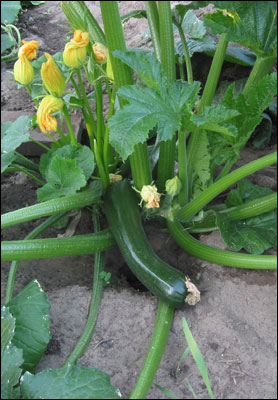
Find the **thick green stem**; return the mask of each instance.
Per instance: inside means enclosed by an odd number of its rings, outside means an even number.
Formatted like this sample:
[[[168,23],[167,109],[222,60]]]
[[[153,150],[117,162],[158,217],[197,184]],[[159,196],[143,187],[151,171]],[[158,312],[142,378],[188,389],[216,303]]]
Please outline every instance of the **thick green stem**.
[[[112,149],[109,143],[109,121],[112,116],[114,112],[114,106],[116,94],[116,87],[114,86],[112,91],[107,119],[107,122],[104,135],[104,148],[103,153],[104,167],[106,170],[108,174],[109,171],[109,163],[114,161]]]
[[[198,112],[201,114],[206,106],[211,105],[212,100],[214,96],[217,85],[221,71],[225,56],[228,43],[227,34],[223,33],[220,37],[213,59],[207,79],[198,109]],[[201,137],[199,128],[196,131],[192,132],[188,145],[188,170],[189,186],[191,191],[193,176],[193,170],[194,160],[198,153],[199,149],[199,145]]]
[[[41,233],[47,229],[54,224],[63,217],[67,213],[59,213],[48,218],[48,219],[38,226],[31,232],[26,236],[25,240],[32,239],[36,237]],[[9,273],[6,289],[5,304],[6,304],[12,299],[16,275],[19,263],[19,261],[12,261],[10,268]]]
[[[1,242],[1,260],[25,260],[45,258],[51,258],[69,256],[75,256],[79,255],[92,254],[98,251],[103,251],[112,248],[115,244],[111,231],[107,229],[100,232],[89,234],[79,235],[71,237],[61,238],[36,239],[32,240],[6,241]]]
[[[71,210],[81,208],[90,205],[99,200],[101,193],[101,186],[100,182],[95,182],[92,187],[82,192],[61,198],[53,199],[27,207],[19,209],[6,213],[1,216],[1,229],[21,223],[34,219],[52,215],[62,212],[70,211]]]
[[[241,167],[230,173],[213,184],[207,189],[198,197],[192,201],[187,205],[177,212],[177,218],[181,221],[186,221],[191,218],[215,197],[237,181],[253,173],[258,170],[277,162],[277,151],[275,153],[268,155],[257,160],[251,162]]]
[[[221,214],[226,214],[231,220],[236,221],[252,218],[265,213],[273,210],[277,208],[277,193],[272,193],[268,195],[257,199],[256,199],[244,204],[235,207],[227,208],[222,209],[218,211]],[[188,232],[195,232],[199,233],[202,232],[206,232],[217,229],[216,222],[216,214],[212,214],[207,216],[202,222],[198,223],[193,223],[192,226],[187,226]]]
[[[277,59],[277,57],[272,57],[274,56],[268,57],[260,57],[258,56],[249,76],[244,88],[242,92],[242,94],[246,96],[247,95],[249,90],[253,83],[258,82],[266,75],[270,72]]]
[[[151,342],[141,371],[135,386],[131,393],[129,397],[131,399],[144,399],[148,392],[158,368],[166,346],[167,344],[168,338],[174,315],[174,309],[163,302],[159,300],[155,325]]]
[[[107,169],[104,167],[99,148],[99,147],[103,148],[101,147],[103,146],[99,146],[99,142],[96,141],[96,139],[94,139],[94,153],[99,174],[100,177],[102,182],[104,193],[109,184],[109,177]]]
[[[161,60],[160,51],[160,47],[159,26],[159,18],[157,6],[156,1],[145,1],[146,10],[149,28],[150,30],[152,40],[152,44],[154,49],[154,53],[156,57],[159,61]]]
[[[269,255],[256,255],[233,252],[215,248],[202,243],[192,237],[175,218],[171,219],[169,218],[167,222],[170,233],[175,240],[184,250],[198,258],[217,264],[233,267],[255,269],[277,269],[277,257]]]
[[[175,62],[174,41],[171,9],[169,1],[158,1],[159,20],[160,34],[161,58],[162,68],[170,83],[174,82],[176,78]],[[174,134],[173,139],[160,143],[160,153],[158,163],[158,169],[157,186],[159,191],[165,191],[165,182],[173,177],[174,172],[174,168],[176,144],[176,138]]]
[[[93,287],[88,317],[84,330],[71,354],[67,359],[64,365],[71,365],[75,364],[80,357],[81,357],[89,343],[93,334],[96,325],[99,307],[100,305],[103,289],[103,278],[101,274],[104,270],[104,253],[100,252],[96,252],[94,259]],[[94,228],[95,232],[99,232],[100,228],[99,217],[96,211],[93,215],[94,223]]]
[[[30,160],[21,154],[16,151],[15,150],[16,157],[14,161],[13,162],[28,169],[34,171],[32,172],[40,173],[39,166],[39,165]]]
[[[126,50],[126,46],[122,27],[117,1],[100,1],[104,30],[114,77],[114,83],[117,89],[123,85],[133,85],[133,81],[131,69],[119,59],[113,57],[113,50]],[[131,168],[135,187],[140,190],[143,185],[151,184],[151,174],[150,165],[148,159],[147,145],[144,143],[135,145],[133,154],[130,156]],[[122,98],[120,102],[121,107],[125,104]]]

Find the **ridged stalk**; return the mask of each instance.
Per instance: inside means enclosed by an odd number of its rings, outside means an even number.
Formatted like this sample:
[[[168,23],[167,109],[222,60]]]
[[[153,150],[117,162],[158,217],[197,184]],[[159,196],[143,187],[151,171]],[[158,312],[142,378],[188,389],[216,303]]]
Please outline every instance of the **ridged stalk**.
[[[277,269],[277,257],[269,255],[256,255],[240,253],[236,253],[231,251],[227,251],[206,245],[193,238],[182,226],[176,219],[168,219],[167,224],[171,235],[174,239],[184,250],[198,258],[217,264],[232,267],[251,269]]]
[[[88,318],[82,334],[72,352],[63,365],[71,365],[75,364],[80,357],[81,357],[89,343],[93,334],[96,325],[98,313],[102,295],[104,282],[101,274],[104,270],[104,253],[100,252],[95,253],[94,260],[93,286]],[[94,231],[99,233],[100,229],[99,216],[95,213],[93,214],[94,224]]]
[[[154,53],[156,57],[159,61],[161,60],[160,51],[160,47],[159,26],[159,18],[157,6],[156,1],[145,1],[145,4],[148,22],[149,27],[151,35],[153,48],[154,48]]]
[[[113,57],[113,50],[126,50],[126,47],[117,1],[100,1],[103,22],[106,39],[114,77],[114,83],[117,89],[123,85],[132,85],[133,83],[132,72],[130,68],[120,60]],[[133,179],[135,187],[140,191],[143,185],[151,184],[151,172],[146,143],[135,145],[133,154],[130,156],[130,160]],[[125,102],[120,98],[120,105],[123,106]]]
[[[67,213],[59,213],[48,218],[48,219],[38,226],[26,236],[25,240],[32,239],[36,237],[41,233],[47,229],[61,219]],[[6,304],[12,299],[16,275],[19,264],[19,261],[12,261],[10,268],[9,273],[6,289],[5,304]]]
[[[145,399],[153,380],[160,363],[162,357],[167,344],[168,338],[174,315],[174,309],[165,303],[159,300],[158,307],[155,325],[151,342],[149,346],[148,352],[146,357],[141,371],[135,386],[131,393],[129,397],[131,399]]]
[[[224,209],[219,211],[220,214],[224,214],[228,216],[232,221],[237,221],[251,218],[265,213],[273,210],[277,208],[277,193],[273,193],[266,196],[256,199],[244,204],[234,207]],[[207,232],[211,230],[217,229],[216,224],[216,215],[212,214],[207,217],[203,222],[193,224],[192,227],[187,227],[189,232]]]
[[[174,41],[173,33],[172,18],[170,3],[169,1],[159,1],[158,4],[159,19],[160,35],[161,57],[162,70],[167,77],[170,83],[175,81],[176,77],[175,64]],[[172,139],[160,143],[160,153],[158,163],[158,171],[157,186],[159,191],[165,191],[165,182],[173,177],[176,145],[176,135],[174,135]]]
[[[258,170],[277,162],[277,151],[275,153],[268,155],[257,160],[251,162],[241,167],[230,173],[213,184],[207,189],[199,196],[177,212],[177,218],[181,221],[185,222],[191,218],[215,197],[237,181],[253,173]]]
[[[81,255],[92,254],[98,251],[103,251],[112,248],[115,244],[114,239],[109,229],[91,234],[77,235],[72,237],[60,238],[37,239],[31,240],[7,241],[1,242],[1,260],[5,261],[8,260],[25,260],[45,258],[50,258]]]
[[[61,198],[54,199],[16,210],[2,215],[1,218],[1,229],[14,225],[28,221],[34,219],[52,215],[62,212],[70,211],[71,210],[81,208],[90,205],[95,202],[99,200],[101,193],[101,186],[100,182],[95,182],[95,184],[90,188],[83,192]]]

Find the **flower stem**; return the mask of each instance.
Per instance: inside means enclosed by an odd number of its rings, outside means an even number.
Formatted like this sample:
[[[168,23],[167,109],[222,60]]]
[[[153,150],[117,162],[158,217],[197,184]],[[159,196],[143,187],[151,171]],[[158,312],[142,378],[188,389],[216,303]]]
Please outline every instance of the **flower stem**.
[[[97,127],[92,110],[88,100],[87,96],[82,79],[81,72],[80,68],[78,68],[77,67],[76,72],[78,79],[78,81],[82,95],[82,97],[86,106],[89,116],[89,121],[93,131],[96,132],[97,132]]]
[[[167,304],[159,300],[158,307],[155,325],[152,338],[149,347],[148,352],[136,384],[129,397],[131,399],[144,399],[148,392],[158,368],[166,346],[167,344],[169,334],[174,315],[174,309]]]
[[[38,178],[27,170],[29,169],[25,169],[27,168],[12,165],[6,169],[5,172],[15,172],[17,171],[25,173],[28,176],[35,181],[40,185],[44,185],[45,183]]]
[[[71,144],[77,145],[77,140],[75,136],[71,121],[69,113],[66,105],[64,104],[63,108],[62,110],[65,117],[66,122],[69,130],[69,132],[71,139]]]
[[[32,100],[34,101],[37,106],[39,106],[39,101],[37,99],[33,98],[32,97],[32,93],[31,89],[29,85],[25,85],[25,87]]]
[[[178,25],[178,29],[182,44],[183,48],[184,55],[186,66],[187,76],[187,80],[189,84],[193,82],[193,77],[192,66],[190,57],[186,40],[183,30],[181,26],[182,25]]]

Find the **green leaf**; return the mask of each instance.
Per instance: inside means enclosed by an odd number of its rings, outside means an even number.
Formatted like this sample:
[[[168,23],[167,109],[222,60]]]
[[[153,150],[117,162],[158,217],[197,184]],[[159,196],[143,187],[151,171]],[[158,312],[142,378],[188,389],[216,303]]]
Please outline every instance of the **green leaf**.
[[[271,137],[272,131],[272,121],[268,114],[264,113],[262,115],[263,118],[260,124],[256,129],[251,138],[253,146],[258,149],[265,149],[269,143]]]
[[[193,168],[199,179],[194,183],[193,196],[194,198],[198,196],[207,186],[207,184],[211,176],[210,171],[210,164],[211,158],[210,153],[208,150],[208,146],[209,144],[206,131],[200,130],[199,134],[201,137],[199,142],[199,146],[197,155],[194,159]]]
[[[196,114],[198,115],[193,114],[190,120],[199,128],[205,129],[210,131],[217,132],[224,136],[230,136],[235,137],[237,134],[237,129],[234,125],[226,123],[225,121],[228,121],[239,115],[239,112],[236,110],[229,109],[220,104],[214,105],[205,107],[203,114]]]
[[[51,152],[51,151],[41,156],[40,165],[40,172],[44,178],[45,176],[46,178],[48,169],[52,160],[56,156],[68,160],[75,160],[77,166],[82,170],[86,180],[91,176],[95,168],[94,155],[90,148],[87,146],[78,144],[76,145],[69,144],[55,150]]]
[[[222,238],[232,251],[238,251],[243,249],[252,254],[261,254],[266,250],[270,248],[277,248],[277,211],[274,210],[258,216],[244,221],[232,221],[227,215],[216,213],[216,222],[221,234]]]
[[[184,16],[182,22],[181,27],[185,34],[191,38],[197,39],[201,39],[205,36],[206,32],[206,29],[204,25],[203,21],[199,20],[194,13],[190,10],[188,10]]]
[[[1,34],[1,54],[2,54],[8,49],[12,47],[16,44],[16,40],[8,35],[9,34]]]
[[[16,19],[20,9],[21,9],[21,6],[20,1],[1,1],[1,23],[5,23],[12,24],[15,20]]]
[[[172,10],[172,15],[173,23],[176,25],[180,25],[182,22],[184,17],[188,10],[197,9],[198,9],[207,5],[208,2],[202,1],[191,1],[190,4],[186,5],[180,4],[175,5],[173,9]]]
[[[277,248],[277,214],[276,209],[258,216],[242,221],[231,221],[227,215],[216,213],[217,218],[216,219],[217,225],[220,230],[222,238],[232,251],[238,251],[243,248],[250,253],[255,254],[260,254],[269,248]],[[228,207],[232,207],[247,203],[253,200],[267,195],[273,193],[271,189],[253,184],[246,179],[242,179],[238,184],[237,188],[230,191],[225,202]]]
[[[257,185],[253,184],[247,179],[243,179],[238,183],[237,188],[230,191],[225,201],[225,203],[228,208],[240,205],[248,202],[252,200],[266,196],[274,192],[271,189]]]
[[[228,33],[228,41],[237,42],[251,49],[259,56],[275,56],[277,53],[277,2],[271,1],[246,1],[242,2],[238,1],[211,1],[219,10],[212,14],[205,14],[203,18],[205,23],[211,30],[212,34],[220,34],[224,32]]]
[[[20,398],[20,392],[19,387],[14,388],[15,385],[18,385],[22,370],[20,367],[23,362],[22,350],[18,348],[11,343],[15,333],[15,319],[10,313],[8,307],[2,306],[1,309],[1,399],[16,399]]]
[[[147,18],[146,10],[132,10],[132,11],[125,14],[121,16],[121,21],[122,23],[126,22],[131,18],[136,18],[138,19],[143,18]]]
[[[111,385],[109,375],[95,368],[87,368],[75,365],[73,366],[66,366],[59,369],[51,369],[45,370],[35,375],[27,373],[24,374],[22,380],[22,389],[23,399],[29,399],[44,398],[53,399],[57,398],[62,399],[116,399],[121,398],[119,390]]]
[[[32,372],[42,356],[50,339],[49,324],[49,313],[50,305],[44,292],[36,280],[31,282],[15,297],[7,304],[11,313],[16,320],[15,334],[11,343],[23,351],[24,362],[22,366],[23,369]]]
[[[27,116],[19,116],[16,121],[12,122],[6,122],[1,125],[1,149],[3,153],[8,153],[15,150],[23,143],[28,141],[30,137],[28,131],[31,126],[31,118]]]
[[[126,51],[118,50],[113,51],[113,55],[118,58],[123,62],[135,70],[148,87],[155,89],[157,92],[162,86],[167,86],[167,82],[166,78],[162,74],[162,70],[160,62],[157,59],[151,52],[147,52],[143,50],[127,50]]]
[[[37,196],[39,201],[45,201],[56,198],[76,193],[80,188],[86,185],[86,180],[82,169],[77,167],[77,164],[75,160],[67,160],[58,156],[54,156],[51,161],[46,173],[46,177],[47,183],[42,187],[37,190]]]

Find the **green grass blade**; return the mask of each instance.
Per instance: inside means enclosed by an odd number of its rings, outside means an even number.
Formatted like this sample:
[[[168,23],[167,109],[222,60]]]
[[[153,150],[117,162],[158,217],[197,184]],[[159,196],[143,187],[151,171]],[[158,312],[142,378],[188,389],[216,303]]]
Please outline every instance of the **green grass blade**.
[[[214,397],[210,384],[206,367],[205,362],[197,344],[190,330],[186,320],[183,316],[182,321],[184,333],[189,347],[193,357],[196,363],[201,374],[208,391],[209,395],[211,399],[214,399]]]
[[[154,385],[163,393],[167,396],[172,399],[178,399],[178,397],[175,397],[177,396],[172,393],[172,392],[157,384]]]

